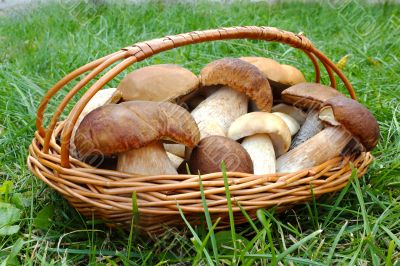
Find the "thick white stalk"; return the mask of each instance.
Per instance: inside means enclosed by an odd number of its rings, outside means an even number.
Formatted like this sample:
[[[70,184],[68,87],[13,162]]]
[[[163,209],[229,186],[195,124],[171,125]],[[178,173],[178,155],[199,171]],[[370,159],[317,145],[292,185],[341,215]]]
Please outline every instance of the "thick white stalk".
[[[352,139],[352,135],[346,130],[339,127],[328,127],[295,148],[284,154],[277,159],[277,172],[282,172],[287,173],[294,172],[322,164],[324,162],[340,155],[342,150],[348,143]]]
[[[300,125],[300,126],[305,122],[307,115],[307,114],[300,109],[295,107],[294,106],[281,103],[272,107],[272,112],[279,112],[284,113],[294,118]]]
[[[145,175],[170,175],[177,174],[176,170],[169,159],[165,151],[161,142],[155,142],[153,143],[141,148],[122,153],[118,155],[117,171]]]
[[[274,148],[270,138],[269,138],[268,134],[257,134],[247,137],[242,141],[242,145],[249,154],[252,160],[253,164],[254,174],[259,175],[266,174],[275,173],[276,163]]]
[[[286,124],[288,127],[291,134],[291,136],[293,136],[298,132],[300,128],[300,124],[292,117],[284,113],[278,112],[274,112],[271,114],[273,114],[280,117]]]
[[[231,123],[239,117],[247,112],[248,104],[248,100],[245,94],[226,87],[222,87],[212,94],[198,105],[191,113],[199,127],[201,139],[213,135],[219,135],[226,136],[228,130]]]

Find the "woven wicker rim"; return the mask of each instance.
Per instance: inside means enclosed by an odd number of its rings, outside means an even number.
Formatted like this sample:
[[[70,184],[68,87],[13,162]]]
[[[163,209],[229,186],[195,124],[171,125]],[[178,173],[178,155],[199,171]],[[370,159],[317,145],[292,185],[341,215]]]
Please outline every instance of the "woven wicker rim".
[[[137,201],[140,214],[139,227],[148,232],[158,231],[162,226],[181,223],[179,208],[194,222],[198,222],[200,213],[204,211],[200,194],[199,175],[176,175],[142,176],[95,168],[71,157],[69,153],[70,138],[75,124],[83,109],[96,92],[127,67],[160,52],[191,44],[216,40],[247,39],[271,41],[283,43],[302,50],[312,62],[315,70],[315,82],[320,82],[321,73],[317,59],[321,62],[328,74],[332,87],[336,88],[335,74],[342,80],[352,98],[356,99],[355,93],[350,83],[341,70],[310,42],[305,36],[270,27],[245,26],[191,32],[138,43],[94,61],[75,70],[56,83],[44,96],[37,113],[35,136],[29,148],[28,166],[32,173],[64,196],[78,211],[89,217],[95,216],[106,220],[114,224],[129,223],[131,219],[132,201],[131,196],[133,191],[137,193]],[[234,204],[233,212],[249,211],[251,218],[257,209],[275,206],[284,207],[309,200],[314,195],[319,195],[340,190],[348,183],[353,167],[357,170],[357,176],[363,176],[372,160],[371,153],[361,153],[358,157],[348,158],[337,157],[315,167],[290,174],[281,173],[258,176],[244,173],[227,172],[230,193]],[[227,224],[227,204],[222,173],[213,173],[201,177],[208,208],[214,219],[221,216],[220,227]],[[89,72],[70,89],[55,111],[46,129],[42,122],[47,104],[63,87],[86,72]],[[65,121],[58,120],[71,98],[104,70],[113,64],[117,64],[98,79],[85,93],[75,105]],[[237,215],[236,223],[246,222],[245,216]]]

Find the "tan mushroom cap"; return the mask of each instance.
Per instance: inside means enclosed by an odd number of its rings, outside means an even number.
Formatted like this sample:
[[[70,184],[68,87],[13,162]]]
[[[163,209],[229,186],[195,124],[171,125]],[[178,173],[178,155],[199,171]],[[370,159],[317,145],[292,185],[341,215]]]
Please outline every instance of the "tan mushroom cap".
[[[282,98],[284,102],[295,106],[300,108],[307,109],[319,109],[322,103],[327,100],[334,97],[343,95],[338,91],[328,86],[317,83],[300,83],[285,89],[282,93]]]
[[[305,78],[301,71],[291,65],[281,64],[274,60],[269,58],[261,57],[241,57],[240,59],[250,63],[256,66],[267,77],[269,81],[272,81],[271,85],[274,86],[273,82],[280,83],[276,85],[285,85],[286,87],[300,83],[306,82]]]
[[[258,108],[263,111],[271,111],[273,101],[271,88],[266,77],[264,75],[258,68],[251,64],[236,58],[224,58],[212,62],[206,65],[200,72],[200,81],[203,86],[220,85],[228,86],[230,88],[245,94],[252,100],[254,100]]]
[[[376,119],[366,107],[356,101],[346,97],[340,96],[329,99],[323,104],[320,113],[319,118],[331,124],[338,125],[334,122],[337,122],[352,134],[354,138],[360,142],[365,147],[367,151],[372,150],[378,143],[380,131],[379,126]]]
[[[282,80],[281,83],[290,85],[294,85],[300,83],[306,82],[306,80],[302,72],[294,66],[285,64],[281,64],[281,68],[287,73],[286,80]]]
[[[118,90],[123,94],[123,101],[139,100],[154,101],[173,101],[178,98],[187,95],[199,87],[199,80],[196,75],[187,69],[178,65],[170,64],[161,64],[157,65],[153,65],[140,68],[130,73],[124,77],[118,86]]]
[[[91,151],[96,152],[100,152],[106,155],[124,152],[134,149],[140,148],[161,139],[167,139],[193,148],[200,140],[200,134],[196,123],[190,114],[183,108],[177,105],[167,102],[135,101],[131,101],[118,104],[110,104],[97,108],[86,116],[81,123],[77,131],[75,142],[78,152],[86,154],[90,154]]]
[[[288,127],[284,121],[279,117],[270,113],[262,112],[252,112],[244,115],[235,120],[231,125],[228,132],[228,137],[237,140],[245,137],[250,136],[257,134],[268,134],[271,139],[274,146],[275,152],[277,156],[278,156],[284,153],[289,149],[291,141],[291,133]]]
[[[210,136],[201,140],[196,148],[192,152],[189,162],[189,166],[191,170],[192,174],[197,174],[199,170],[201,174],[206,174],[210,173],[221,172],[221,162],[224,161],[227,172],[236,172],[253,173],[253,164],[249,154],[247,152],[240,144],[233,140],[222,136]]]

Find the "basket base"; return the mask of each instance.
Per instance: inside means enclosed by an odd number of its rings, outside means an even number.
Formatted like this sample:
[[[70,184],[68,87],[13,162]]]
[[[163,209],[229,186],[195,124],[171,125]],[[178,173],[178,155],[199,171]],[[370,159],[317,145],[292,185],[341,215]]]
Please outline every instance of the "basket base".
[[[34,175],[63,195],[75,209],[89,219],[95,218],[103,220],[111,227],[119,227],[130,228],[130,223],[132,219],[132,193],[136,192],[138,210],[140,214],[137,226],[143,233],[153,234],[161,232],[170,227],[180,227],[184,225],[179,209],[184,213],[186,219],[193,225],[199,225],[204,216],[203,202],[201,198],[199,176],[195,175],[141,176],[109,170],[95,168],[71,157],[71,168],[63,168],[60,163],[60,147],[56,140],[62,129],[64,123],[60,123],[56,129],[50,145],[49,153],[43,153],[42,148],[43,139],[37,132],[29,148],[28,166]],[[373,158],[370,153],[361,153],[357,158],[347,158],[338,157],[312,168],[289,174],[282,173],[259,176],[244,173],[228,172],[227,177],[235,220],[236,224],[246,223],[247,219],[242,214],[243,209],[253,220],[256,216],[256,210],[262,208],[266,209],[276,207],[280,210],[287,209],[294,205],[308,201],[315,197],[340,190],[349,182],[353,169],[357,169],[357,176],[361,177],[367,170]],[[218,228],[222,229],[229,226],[229,217],[224,182],[223,173],[214,173],[201,176],[204,193],[207,204],[213,223],[219,218]]]

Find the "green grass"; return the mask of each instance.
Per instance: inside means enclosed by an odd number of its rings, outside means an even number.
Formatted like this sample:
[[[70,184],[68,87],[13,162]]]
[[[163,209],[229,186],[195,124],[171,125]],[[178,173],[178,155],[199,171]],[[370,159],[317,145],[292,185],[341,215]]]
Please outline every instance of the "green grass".
[[[3,208],[15,211],[15,217],[9,221],[19,232],[6,236],[0,236],[0,266],[8,258],[8,264],[57,264],[80,265],[95,264],[116,265],[129,263],[133,265],[200,264],[266,265],[278,261],[284,264],[309,265],[337,264],[342,265],[400,265],[400,84],[400,6],[388,4],[380,5],[367,5],[345,0],[345,4],[334,7],[328,5],[299,3],[268,5],[264,3],[235,3],[222,5],[217,3],[179,4],[174,5],[157,2],[146,4],[51,4],[37,8],[1,13],[0,21],[0,201],[12,203]],[[36,109],[43,94],[60,78],[81,65],[133,43],[176,33],[234,25],[269,25],[296,32],[303,32],[336,63],[344,56],[349,55],[348,61],[343,70],[352,82],[362,103],[372,111],[379,121],[382,139],[373,153],[376,159],[365,176],[359,180],[355,180],[334,197],[322,197],[306,206],[300,206],[281,215],[268,211],[259,211],[255,223],[235,227],[233,232],[213,232],[213,224],[207,219],[206,227],[180,232],[171,230],[153,240],[133,235],[121,230],[111,230],[96,221],[86,221],[77,213],[54,191],[30,174],[26,166],[27,148],[33,136]],[[181,64],[197,73],[205,63],[220,57],[250,55],[267,56],[299,67],[310,81],[313,77],[312,66],[303,54],[287,46],[257,41],[238,40],[200,44],[162,53],[138,64],[173,63]],[[52,112],[57,101],[51,101],[48,113]],[[115,86],[124,74],[108,85]],[[66,94],[64,89],[59,98]]]

